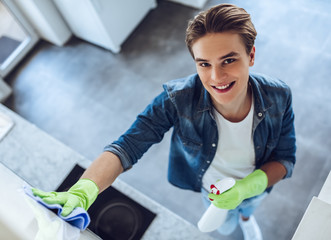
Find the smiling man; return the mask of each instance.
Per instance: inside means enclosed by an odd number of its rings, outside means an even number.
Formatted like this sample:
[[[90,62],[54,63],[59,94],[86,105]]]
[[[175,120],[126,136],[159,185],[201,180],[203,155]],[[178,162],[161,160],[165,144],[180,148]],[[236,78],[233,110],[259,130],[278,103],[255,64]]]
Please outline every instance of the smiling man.
[[[46,193],[34,188],[34,193],[49,203],[59,203],[64,206],[63,215],[67,215],[77,206],[88,209],[99,193],[108,187],[120,173],[131,168],[153,144],[160,142],[167,131],[173,127],[169,159],[168,181],[179,188],[201,192],[207,207],[211,201],[216,207],[229,210],[226,220],[218,230],[221,234],[228,235],[234,230],[239,222],[244,234],[245,239],[262,239],[261,232],[252,214],[256,208],[271,189],[274,184],[284,178],[290,177],[295,163],[295,145],[294,116],[290,89],[284,82],[264,75],[250,73],[249,68],[254,65],[256,32],[248,13],[243,9],[231,4],[221,4],[199,14],[189,23],[186,33],[186,43],[196,65],[197,73],[185,78],[174,80],[164,84],[164,91],[154,99],[138,117],[126,133],[105,148],[105,152],[100,155],[85,172],[82,177],[67,193]],[[219,195],[208,194],[211,185],[217,181],[228,177],[236,178],[236,184],[229,190]]]
[[[245,118],[250,108],[252,100],[251,90],[248,85],[249,67],[254,65],[255,47],[252,48],[249,54],[246,53],[242,40],[238,34],[229,32],[225,32],[223,33],[209,33],[197,40],[192,47],[192,50],[197,67],[197,71],[204,87],[209,93],[212,99],[213,107],[227,119],[231,121],[240,121]]]

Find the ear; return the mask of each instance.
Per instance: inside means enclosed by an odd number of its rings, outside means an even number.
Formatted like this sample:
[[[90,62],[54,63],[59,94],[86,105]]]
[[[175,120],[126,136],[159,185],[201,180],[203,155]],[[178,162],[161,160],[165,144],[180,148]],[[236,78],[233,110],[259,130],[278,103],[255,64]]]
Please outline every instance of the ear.
[[[251,51],[249,55],[249,66],[253,66],[254,65],[255,57],[255,46],[253,46]]]

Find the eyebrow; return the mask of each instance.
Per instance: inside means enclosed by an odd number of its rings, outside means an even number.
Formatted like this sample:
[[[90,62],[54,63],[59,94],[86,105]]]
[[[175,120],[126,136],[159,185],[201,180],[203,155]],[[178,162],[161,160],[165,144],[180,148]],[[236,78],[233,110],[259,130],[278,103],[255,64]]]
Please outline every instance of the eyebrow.
[[[219,60],[225,59],[229,57],[238,57],[239,55],[239,53],[233,51],[225,55],[220,57]],[[201,58],[195,58],[195,61],[198,62],[204,62],[208,61],[208,60]]]

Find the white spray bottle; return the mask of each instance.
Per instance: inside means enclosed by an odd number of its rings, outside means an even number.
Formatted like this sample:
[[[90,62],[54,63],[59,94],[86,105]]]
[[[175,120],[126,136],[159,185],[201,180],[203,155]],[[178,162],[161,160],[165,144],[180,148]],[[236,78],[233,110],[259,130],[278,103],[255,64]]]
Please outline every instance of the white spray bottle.
[[[221,226],[225,220],[227,215],[228,210],[224,209],[221,209],[217,207],[212,204],[210,204],[210,205],[201,218],[198,223],[198,227],[201,232],[210,232],[215,230]],[[210,186],[211,190],[211,193],[219,195],[220,194],[228,190],[234,186],[236,182],[235,179],[231,178],[226,178],[221,180]]]

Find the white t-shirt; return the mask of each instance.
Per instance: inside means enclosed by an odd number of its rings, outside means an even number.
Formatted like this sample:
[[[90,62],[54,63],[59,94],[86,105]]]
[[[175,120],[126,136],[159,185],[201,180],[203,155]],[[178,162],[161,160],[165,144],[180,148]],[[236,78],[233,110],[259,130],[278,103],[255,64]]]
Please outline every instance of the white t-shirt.
[[[210,185],[215,183],[217,179],[222,179],[228,177],[232,177],[236,179],[240,179],[243,178],[255,170],[255,154],[252,133],[253,116],[254,108],[254,103],[252,102],[250,111],[246,118],[239,122],[234,123],[227,120],[219,113],[215,109],[213,110],[218,129],[219,141],[214,159],[204,175],[203,179],[203,186],[206,190],[210,190]]]

